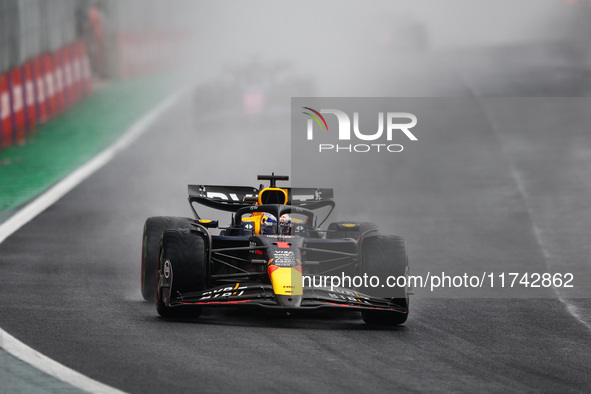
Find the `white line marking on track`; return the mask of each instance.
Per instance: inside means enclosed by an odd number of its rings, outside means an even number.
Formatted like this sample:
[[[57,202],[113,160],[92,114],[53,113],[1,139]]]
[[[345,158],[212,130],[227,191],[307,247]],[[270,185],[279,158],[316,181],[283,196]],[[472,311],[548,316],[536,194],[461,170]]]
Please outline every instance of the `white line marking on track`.
[[[77,372],[59,363],[36,351],[2,330],[0,330],[0,347],[11,354],[41,371],[47,374],[82,390],[93,393],[124,393],[124,392],[99,382]],[[39,391],[44,391],[41,387]]]
[[[551,269],[550,265],[551,255],[545,245],[540,229],[536,225],[533,218],[533,213],[530,206],[529,195],[525,187],[525,183],[521,175],[516,169],[514,164],[509,155],[505,150],[499,128],[493,117],[487,110],[485,105],[479,104],[482,110],[498,140],[513,178],[524,203],[533,231],[536,241],[544,257],[547,269]],[[588,329],[591,329],[591,322],[588,321],[577,306],[564,297],[556,287],[552,287],[553,291],[556,295],[558,299],[565,307],[568,313]],[[477,90],[466,78],[460,77],[473,94],[476,100],[481,103],[482,96],[477,94]]]
[[[147,130],[150,125],[177,102],[189,89],[172,94],[153,109],[133,124],[117,141],[53,186],[0,225],[0,243],[57,201],[110,161],[120,152],[125,149]],[[123,393],[123,392],[87,377],[45,356],[26,345],[0,328],[0,347],[14,356],[42,371],[79,389],[93,393]]]
[[[169,97],[147,114],[132,125],[130,129],[119,139],[92,159],[71,173],[27,205],[10,218],[0,225],[0,243],[2,243],[5,239],[57,201],[66,194],[115,157],[115,155],[126,148],[142,134],[152,122],[156,120],[159,116],[174,104],[183,94],[183,92],[179,92]]]

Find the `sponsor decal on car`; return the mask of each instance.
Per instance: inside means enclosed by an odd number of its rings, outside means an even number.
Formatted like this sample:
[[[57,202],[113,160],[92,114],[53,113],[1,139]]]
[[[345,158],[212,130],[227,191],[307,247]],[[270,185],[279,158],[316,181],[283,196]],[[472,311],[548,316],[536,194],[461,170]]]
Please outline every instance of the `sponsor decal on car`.
[[[280,267],[292,267],[298,264],[297,263],[294,252],[291,250],[276,250],[273,252],[274,256],[274,265]]]
[[[163,271],[164,276],[167,280],[170,276],[171,270],[171,262],[168,260],[167,260],[164,262]]]

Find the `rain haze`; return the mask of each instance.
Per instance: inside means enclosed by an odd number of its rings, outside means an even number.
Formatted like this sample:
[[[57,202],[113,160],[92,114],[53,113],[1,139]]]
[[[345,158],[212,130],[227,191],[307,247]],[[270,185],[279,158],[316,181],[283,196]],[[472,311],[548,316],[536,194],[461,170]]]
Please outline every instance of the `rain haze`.
[[[591,138],[591,0],[384,0],[380,1],[0,0],[0,381],[7,392],[144,392],[448,392],[589,392],[591,356],[591,226]],[[380,286],[368,299],[356,284],[336,291],[309,287],[291,298],[303,273],[321,274],[324,264],[359,277],[370,272],[420,278],[414,285]],[[290,176],[277,187],[307,187],[291,204],[335,211],[322,226],[312,216],[285,218],[281,214],[292,207],[255,201],[272,182],[270,174]],[[280,261],[290,267],[289,283],[272,277]],[[197,218],[186,200],[191,193]],[[283,191],[270,191],[280,203]]]

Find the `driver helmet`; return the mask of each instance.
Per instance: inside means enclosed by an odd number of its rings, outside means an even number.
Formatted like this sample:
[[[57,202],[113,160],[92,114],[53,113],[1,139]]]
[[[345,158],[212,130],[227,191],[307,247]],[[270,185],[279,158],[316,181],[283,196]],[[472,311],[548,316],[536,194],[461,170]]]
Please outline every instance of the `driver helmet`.
[[[289,214],[283,214],[280,218],[278,228],[278,233],[282,235],[291,235],[292,226],[290,225],[292,224],[291,217]]]
[[[277,225],[277,220],[275,216],[271,214],[267,213],[266,213],[261,216],[260,231],[261,234],[274,234],[276,233]]]

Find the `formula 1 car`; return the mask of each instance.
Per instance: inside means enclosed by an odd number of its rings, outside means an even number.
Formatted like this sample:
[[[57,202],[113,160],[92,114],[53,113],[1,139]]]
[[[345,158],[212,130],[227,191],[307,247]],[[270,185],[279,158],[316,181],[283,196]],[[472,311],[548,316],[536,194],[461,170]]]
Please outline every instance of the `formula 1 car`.
[[[225,65],[222,69],[222,74],[211,83],[200,87],[194,92],[194,101],[201,113],[205,112],[213,116],[222,114],[225,116],[255,118],[263,114],[267,115],[275,113],[283,114],[290,111],[290,97],[314,96],[315,90],[315,84],[312,78],[300,74],[296,69],[294,64],[288,61],[280,62],[267,62],[253,59],[249,62]],[[202,116],[199,121],[204,121]]]
[[[276,186],[277,181],[287,181],[288,176],[258,175],[259,180],[270,180],[270,187],[189,185],[189,200],[195,219],[172,217],[151,217],[145,222],[143,235],[141,281],[142,294],[146,300],[155,299],[158,313],[164,317],[200,315],[202,308],[211,306],[246,305],[290,311],[324,308],[358,310],[367,324],[396,325],[406,322],[409,309],[407,285],[385,286],[389,278],[408,277],[408,259],[402,237],[379,234],[376,224],[361,222],[333,222],[324,231],[320,228],[335,207],[332,188],[282,188]],[[219,221],[202,219],[194,208],[196,204],[232,213],[232,223],[224,228],[219,228]],[[217,236],[211,233],[213,228],[222,229]],[[315,212],[328,211],[322,219]]]

